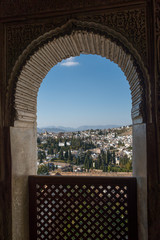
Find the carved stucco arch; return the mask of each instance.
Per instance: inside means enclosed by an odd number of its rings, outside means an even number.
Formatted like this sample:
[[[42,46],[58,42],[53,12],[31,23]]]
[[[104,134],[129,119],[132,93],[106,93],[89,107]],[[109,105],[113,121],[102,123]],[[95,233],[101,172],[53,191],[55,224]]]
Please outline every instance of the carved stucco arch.
[[[132,99],[132,120],[143,122],[146,122],[146,100],[150,103],[149,83],[147,71],[139,54],[127,40],[122,35],[107,27],[99,24],[93,23],[82,22],[75,20],[70,20],[64,25],[48,32],[32,42],[24,51],[17,61],[13,69],[9,82],[10,84],[8,90],[8,102],[7,107],[9,106],[12,112],[10,121],[15,125],[18,123],[24,125],[27,123],[36,124],[37,100],[37,94],[41,83],[48,72],[52,67],[62,60],[72,56],[78,56],[82,53],[89,54],[96,54],[111,60],[121,68],[129,82]]]
[[[147,220],[146,211],[147,213],[146,172],[146,135],[140,133],[146,133],[146,124],[140,124],[151,119],[147,117],[151,112],[146,112],[147,108],[151,110],[150,97],[150,85],[147,71],[139,54],[129,41],[119,33],[103,25],[94,23],[82,22],[74,20],[70,20],[63,26],[50,31],[31,42],[18,59],[12,71],[9,81],[8,87],[6,108],[10,110],[11,116],[10,122],[12,127],[10,128],[11,134],[12,168],[12,192],[13,206],[12,211],[13,217],[13,224],[12,228],[13,234],[13,240],[22,239],[22,236],[27,236],[29,230],[21,226],[28,226],[28,220],[26,217],[28,213],[28,206],[26,201],[27,197],[28,181],[28,175],[32,175],[36,174],[36,160],[37,156],[36,145],[36,122],[37,100],[37,95],[41,82],[51,68],[63,59],[73,56],[77,56],[82,53],[97,54],[107,58],[119,65],[125,74],[130,86],[132,99],[132,118],[135,123],[140,123],[134,125],[133,130],[135,133],[133,137],[134,142],[133,147],[134,151],[133,162],[134,175],[137,177],[138,185],[138,194],[139,218],[138,222],[141,223],[139,232],[146,237],[139,239],[146,239]]]

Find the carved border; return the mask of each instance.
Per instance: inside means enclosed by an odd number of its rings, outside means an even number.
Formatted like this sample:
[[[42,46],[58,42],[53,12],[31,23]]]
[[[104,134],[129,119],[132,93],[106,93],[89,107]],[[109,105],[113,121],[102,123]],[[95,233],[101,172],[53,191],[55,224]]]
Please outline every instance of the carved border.
[[[131,5],[139,4],[144,3],[145,0],[137,1],[139,0],[77,0],[79,1],[71,0],[44,0],[33,0],[35,1],[23,0],[1,0],[0,3],[0,15],[3,19],[3,17],[15,16],[19,15],[20,16],[30,14],[37,14],[49,12],[53,12],[54,13],[64,11],[81,11],[93,9],[110,7],[116,5],[121,6],[130,4]],[[14,7],[17,6],[19,7]]]
[[[7,71],[8,77],[11,72],[14,65],[17,59],[31,42],[44,34],[58,27],[65,25],[68,21],[73,19],[77,21],[84,22],[97,23],[106,26],[119,33],[123,35],[133,46],[137,50],[146,66],[148,61],[147,56],[147,46],[146,15],[146,10],[143,8],[139,8],[135,9],[116,11],[112,12],[108,11],[97,13],[92,12],[87,14],[78,14],[55,17],[36,23],[36,22],[31,24],[25,23],[21,24],[17,23],[11,25],[7,25],[6,31],[7,47]]]
[[[157,133],[158,151],[158,157],[157,161],[158,171],[158,180],[160,184],[160,0],[155,0],[155,29],[156,51],[155,55],[156,54],[155,58],[156,58],[156,92],[157,110],[156,114],[157,120]]]
[[[156,3],[156,34],[157,50],[157,69],[159,77],[160,77],[160,1],[157,0]]]
[[[23,67],[36,52],[46,44],[56,39],[70,35],[74,32],[80,32],[84,31],[91,32],[100,36],[105,36],[106,39],[110,39],[110,41],[115,43],[117,46],[121,47],[126,54],[131,58],[134,66],[139,77],[138,76],[140,86],[139,93],[140,99],[140,104],[137,105],[137,113],[136,117],[141,115],[144,122],[146,119],[146,111],[145,113],[146,105],[146,94],[145,90],[146,88],[145,84],[149,84],[147,71],[144,66],[143,62],[141,58],[137,52],[129,42],[122,35],[107,27],[99,24],[93,23],[82,22],[73,20],[71,20],[61,27],[57,28],[56,29],[45,34],[32,42],[25,50],[16,63],[11,75],[8,91],[8,103],[7,107],[9,107],[12,112],[10,120],[9,120],[13,126],[16,112],[14,104],[15,100],[16,83],[18,82],[20,74],[23,70]]]

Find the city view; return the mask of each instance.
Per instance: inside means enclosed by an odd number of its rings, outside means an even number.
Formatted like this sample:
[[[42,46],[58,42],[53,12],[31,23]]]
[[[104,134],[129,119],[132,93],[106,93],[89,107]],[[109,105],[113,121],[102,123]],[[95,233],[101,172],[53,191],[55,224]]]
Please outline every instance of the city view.
[[[69,132],[48,132],[38,133],[37,141],[38,149],[38,175],[53,175],[56,173],[63,174],[67,174],[74,175],[80,173],[84,175],[84,173],[89,173],[92,175],[105,175],[105,173],[116,172],[132,172],[132,126],[124,126],[116,128],[108,129],[98,129],[94,130],[92,129],[83,131]]]
[[[129,86],[123,73],[118,66],[106,59],[96,55],[85,55],[83,54],[78,57],[71,57],[57,64],[47,75],[39,91],[38,100],[38,118],[37,141],[37,153],[38,157],[37,164],[37,173],[40,175],[53,175],[57,174],[66,175],[113,175],[117,173],[120,175],[132,175],[132,141],[131,110],[131,100]],[[56,125],[60,127],[42,127]]]

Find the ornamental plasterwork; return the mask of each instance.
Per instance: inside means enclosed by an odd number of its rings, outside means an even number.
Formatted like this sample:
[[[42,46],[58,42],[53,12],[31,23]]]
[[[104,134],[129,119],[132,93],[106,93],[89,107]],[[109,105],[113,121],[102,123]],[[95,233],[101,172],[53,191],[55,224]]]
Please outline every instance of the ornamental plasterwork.
[[[78,56],[81,52],[92,54],[99,54],[113,61],[119,65],[130,83],[130,87],[133,94],[133,98],[132,117],[138,119],[144,120],[146,114],[144,110],[145,100],[145,89],[144,87],[142,69],[144,70],[143,66],[140,68],[135,58],[139,58],[135,49],[131,47],[126,38],[119,34],[117,35],[115,31],[103,25],[97,23],[74,20],[71,20],[64,25],[46,33],[35,40],[27,47],[16,63],[10,79],[10,83],[17,81],[17,85],[15,85],[11,88],[11,95],[7,94],[13,99],[8,99],[8,103],[11,110],[16,110],[10,115],[12,124],[14,120],[25,122],[29,122],[34,124],[36,117],[36,99],[37,95],[34,94],[38,89],[43,79],[49,70],[60,61],[70,56]],[[25,88],[31,90],[26,92]],[[33,87],[36,88],[32,93]]]
[[[22,53],[25,48],[35,39],[44,34],[44,33],[56,28],[57,26],[61,26],[62,25],[70,19],[62,17],[60,18],[53,19],[49,22],[34,24],[26,24],[12,25],[7,27],[7,71],[8,75],[9,75],[17,59]]]
[[[156,3],[156,32],[160,34],[160,1],[157,0]]]
[[[72,0],[44,0],[36,0],[32,1],[26,0],[25,1],[19,0],[1,0],[0,3],[0,17],[23,15],[32,14],[39,14],[45,12],[54,12],[52,13],[59,11],[68,11],[72,12],[76,10],[85,12],[85,10],[101,8],[114,6],[115,5],[131,4],[135,4],[135,0],[76,0],[78,1]]]
[[[160,1],[157,1],[156,4],[156,30],[157,46],[157,58],[158,70],[159,78],[160,76]]]
[[[129,10],[121,12],[111,13],[106,13],[99,15],[84,16],[80,17],[81,20],[90,21],[100,23],[111,28],[120,33],[127,38],[128,41],[132,43],[132,45],[136,48],[138,52],[141,56],[145,63],[147,54],[146,51],[146,17],[145,10],[143,9],[137,9],[133,10]]]
[[[157,116],[158,124],[158,142],[160,145],[160,0],[156,0],[156,3],[155,8],[156,6],[155,12],[155,16],[156,30],[155,28],[156,32],[156,52],[157,56],[156,54],[157,64],[157,90],[158,106]],[[158,167],[159,179],[159,184],[160,182],[160,167],[158,163],[159,169]],[[160,157],[160,149],[159,151],[159,159]]]
[[[160,1],[158,0],[156,2],[156,13],[155,17],[156,25],[156,41],[157,51],[156,50],[157,57],[156,55],[157,59],[157,67],[158,83],[158,96],[159,106],[160,104]],[[159,116],[160,114],[160,106],[159,108]]]
[[[114,12],[99,14],[77,15],[72,16],[70,15],[63,17],[54,17],[53,19],[45,20],[45,22],[36,24],[12,25],[7,27],[7,70],[8,76],[16,61],[19,56],[28,45],[35,39],[47,32],[54,29],[59,26],[61,26],[66,23],[70,19],[75,19],[88,22],[95,22],[107,26],[116,31],[120,33],[127,38],[130,43],[135,47],[143,60],[146,61],[146,35],[145,20],[146,18],[144,9],[137,9],[133,10],[129,10],[121,12]]]

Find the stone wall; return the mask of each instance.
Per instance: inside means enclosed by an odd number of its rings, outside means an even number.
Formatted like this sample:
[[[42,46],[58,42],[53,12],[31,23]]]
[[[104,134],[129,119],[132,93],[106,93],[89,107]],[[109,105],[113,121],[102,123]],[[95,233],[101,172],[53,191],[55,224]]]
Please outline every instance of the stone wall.
[[[35,173],[35,167],[31,168],[36,163],[34,139],[36,119],[36,98],[37,90],[44,76],[51,67],[64,58],[84,52],[89,53],[97,53],[106,56],[103,48],[107,49],[108,57],[118,64],[118,56],[124,56],[121,64],[122,70],[129,70],[128,80],[132,73],[137,75],[131,85],[133,100],[133,116],[142,116],[143,121],[134,121],[135,127],[134,135],[135,143],[134,151],[135,155],[134,166],[135,172],[138,182],[139,195],[138,200],[141,206],[139,210],[139,236],[139,240],[156,240],[160,238],[159,228],[160,224],[160,200],[160,146],[160,100],[160,83],[160,60],[160,25],[159,18],[160,0],[82,0],[78,1],[50,0],[21,1],[3,0],[0,3],[0,106],[0,163],[1,167],[0,174],[0,239],[5,240],[28,240],[28,226],[25,217],[27,211],[27,175]],[[54,58],[50,53],[46,54],[48,45],[52,49],[54,40],[57,44],[57,50],[62,44],[67,51],[60,58],[54,48]],[[47,61],[49,55],[53,65],[45,65],[38,53],[38,49]],[[74,48],[74,54],[69,42],[76,38]],[[56,35],[55,39],[48,35],[50,31]],[[105,34],[99,34],[104,32],[98,26],[105,26]],[[63,31],[62,26],[68,26],[67,31]],[[23,223],[16,224],[17,219]],[[23,165],[22,159],[27,159]],[[42,65],[45,73],[41,72]],[[58,30],[62,29],[60,36]],[[32,72],[27,70],[32,67]],[[38,71],[34,68],[38,65]],[[13,199],[11,201],[11,190]],[[128,66],[125,69],[124,63]]]

